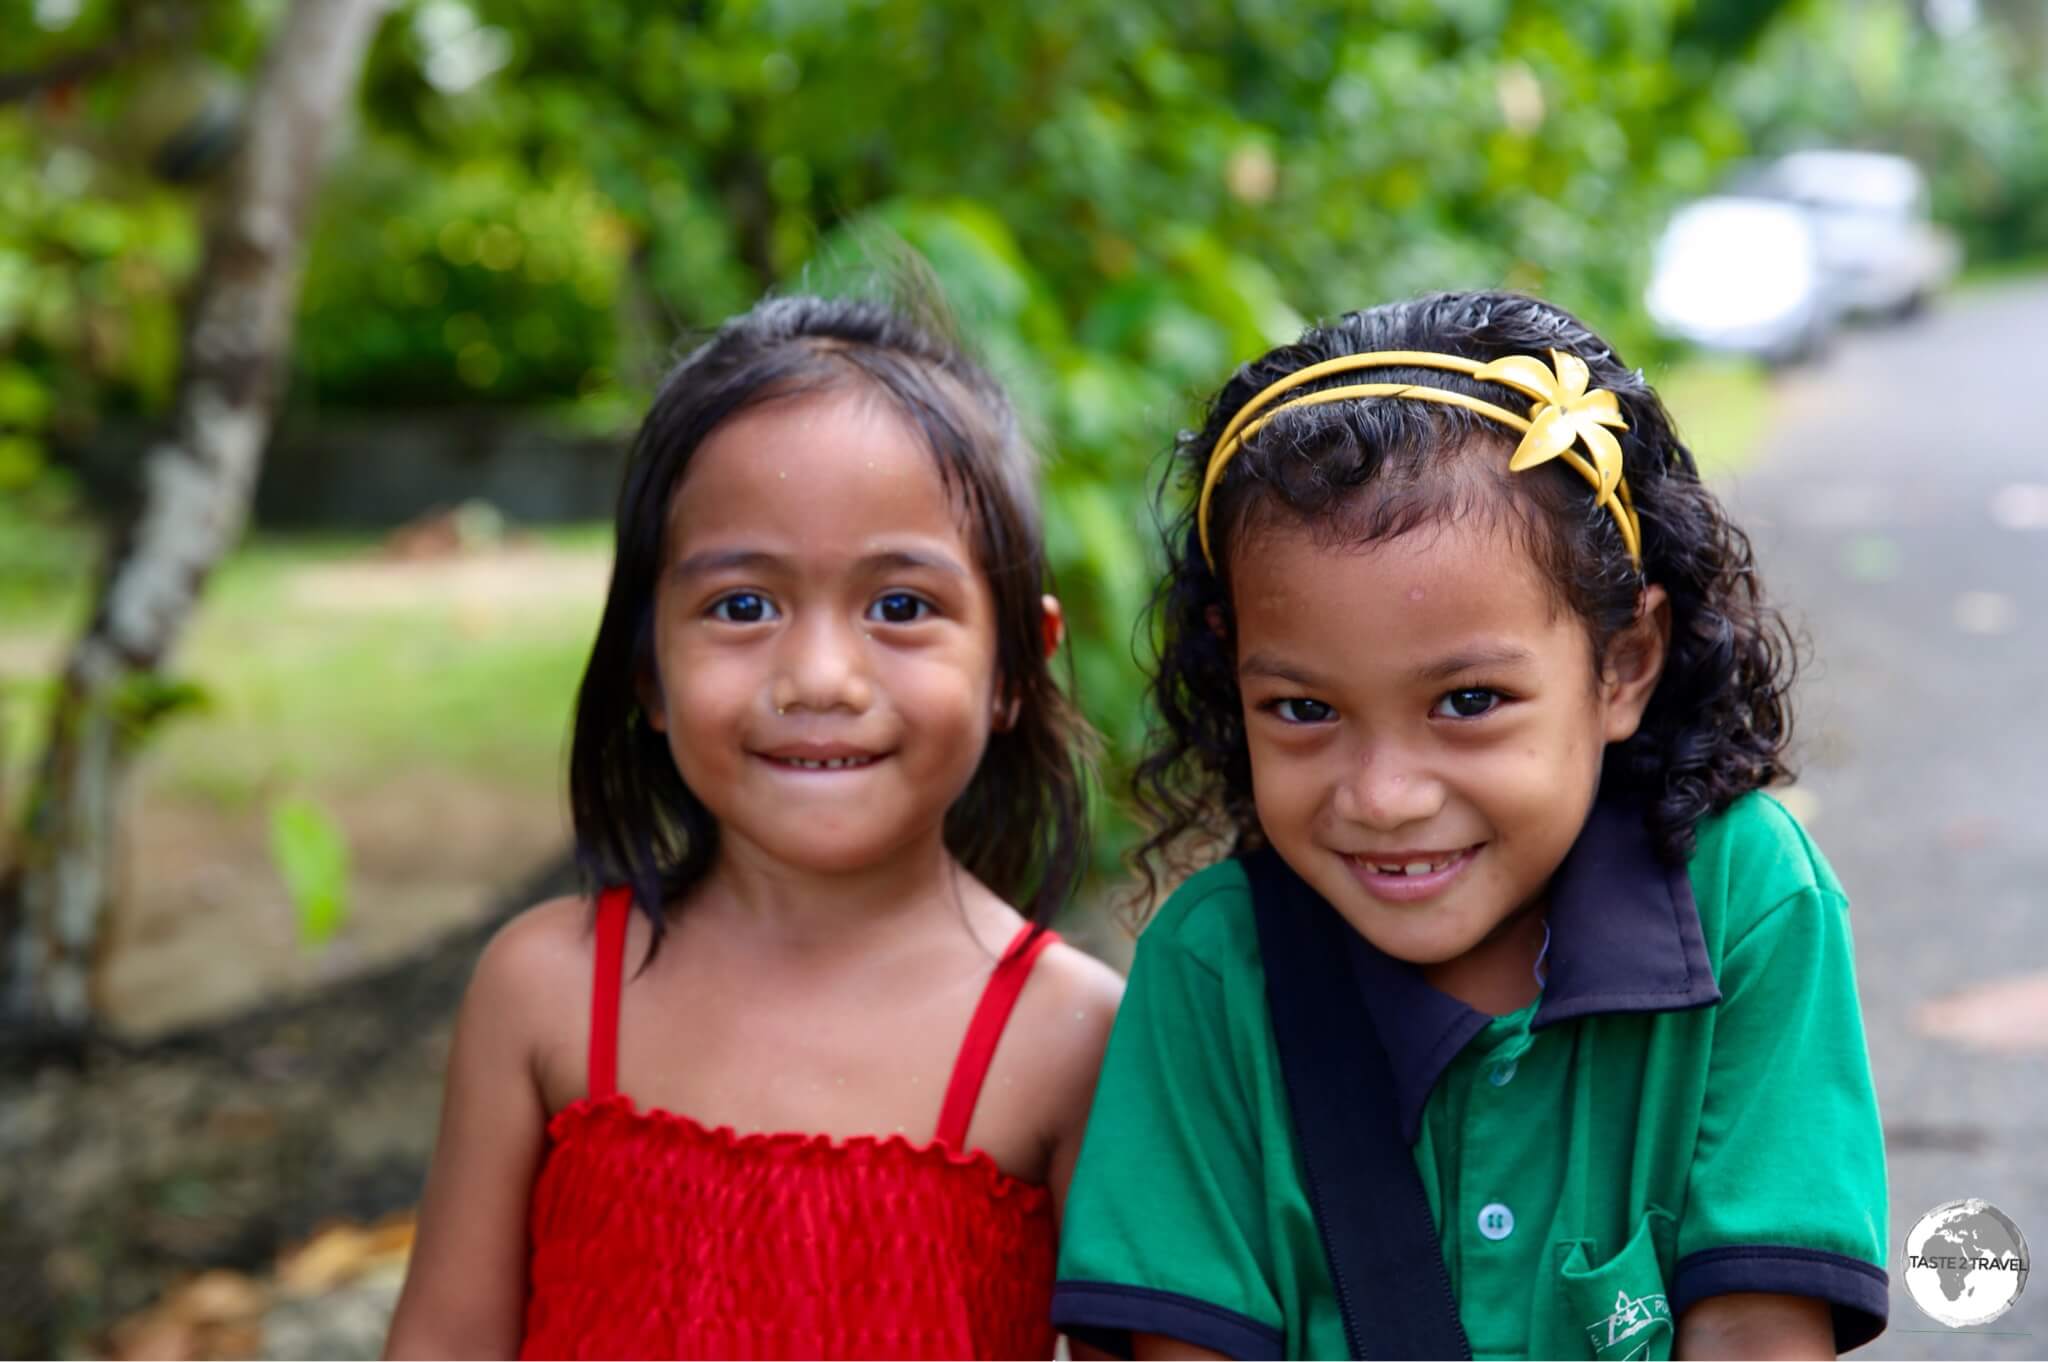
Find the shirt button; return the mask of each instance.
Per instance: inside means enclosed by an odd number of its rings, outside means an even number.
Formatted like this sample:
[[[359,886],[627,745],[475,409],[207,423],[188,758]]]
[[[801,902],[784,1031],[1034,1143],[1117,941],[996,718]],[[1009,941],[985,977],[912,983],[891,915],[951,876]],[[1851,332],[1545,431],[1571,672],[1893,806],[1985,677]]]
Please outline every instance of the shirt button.
[[[1494,1066],[1488,1073],[1488,1080],[1494,1087],[1504,1087],[1512,1081],[1517,1072],[1518,1062],[1512,1060]]]
[[[1481,1235],[1491,1241],[1504,1240],[1513,1232],[1514,1216],[1510,1208],[1501,1202],[1485,1204],[1478,1213],[1477,1222]]]

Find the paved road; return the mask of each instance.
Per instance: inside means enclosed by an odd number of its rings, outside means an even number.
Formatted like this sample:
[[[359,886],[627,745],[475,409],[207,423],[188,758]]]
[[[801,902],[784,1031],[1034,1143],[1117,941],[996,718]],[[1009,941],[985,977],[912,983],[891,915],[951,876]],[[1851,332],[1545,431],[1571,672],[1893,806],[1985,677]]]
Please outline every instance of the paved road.
[[[1801,813],[1852,895],[1862,994],[1888,1139],[1891,1185],[1892,1329],[1861,1356],[1899,1358],[2048,1356],[2048,1161],[2048,280],[1957,298],[1911,325],[1848,335],[1824,362],[1787,380],[1767,448],[1749,472],[1726,483],[1728,498],[1757,541],[1765,580],[1811,637],[1813,662],[1800,691]],[[1938,1202],[1983,1196],[2018,1222],[2036,1254],[2034,1281],[2015,1309],[1980,1333],[1952,1333],[1920,1314],[1902,1289],[1903,1238],[1915,1219]]]

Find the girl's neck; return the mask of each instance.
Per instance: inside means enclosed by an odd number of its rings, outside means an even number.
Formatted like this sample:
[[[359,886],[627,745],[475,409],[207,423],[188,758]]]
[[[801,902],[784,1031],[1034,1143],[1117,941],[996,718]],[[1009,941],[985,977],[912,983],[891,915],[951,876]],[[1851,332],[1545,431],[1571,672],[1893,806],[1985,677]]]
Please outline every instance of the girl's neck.
[[[790,865],[737,838],[722,838],[718,857],[697,897],[706,909],[730,916],[778,944],[797,949],[829,948],[856,939],[872,944],[880,928],[905,927],[936,911],[954,915],[969,879],[935,832],[931,837],[873,864],[842,871],[820,872]]]
[[[1513,913],[1470,950],[1454,959],[1423,967],[1423,976],[1432,986],[1483,1013],[1496,1016],[1512,1013],[1534,1001],[1542,991],[1538,970],[1548,938],[1546,901],[1539,899]]]

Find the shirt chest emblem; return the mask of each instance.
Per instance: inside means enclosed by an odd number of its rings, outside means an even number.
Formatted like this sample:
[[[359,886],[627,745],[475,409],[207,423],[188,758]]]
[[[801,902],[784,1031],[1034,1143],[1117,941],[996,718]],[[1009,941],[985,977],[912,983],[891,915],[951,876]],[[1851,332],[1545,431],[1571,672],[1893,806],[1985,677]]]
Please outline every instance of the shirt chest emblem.
[[[1660,1292],[1631,1297],[1625,1289],[1616,1293],[1613,1311],[1607,1317],[1588,1326],[1586,1331],[1596,1358],[1606,1362],[1622,1362],[1626,1359],[1638,1359],[1650,1357],[1652,1346],[1660,1340],[1668,1340],[1673,1332],[1673,1323],[1666,1295]],[[1668,1354],[1668,1341],[1659,1354]]]

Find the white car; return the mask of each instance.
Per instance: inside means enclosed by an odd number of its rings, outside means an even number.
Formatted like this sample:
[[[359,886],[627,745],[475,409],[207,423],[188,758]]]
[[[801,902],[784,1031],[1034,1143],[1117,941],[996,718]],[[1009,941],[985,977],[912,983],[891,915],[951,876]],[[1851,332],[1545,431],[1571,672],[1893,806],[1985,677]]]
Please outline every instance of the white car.
[[[1927,179],[1913,162],[1892,154],[1868,151],[1816,149],[1790,153],[1764,166],[1743,186],[1747,192],[1784,201],[1805,213],[1814,226],[1822,267],[1829,276],[1829,287],[1847,313],[1902,317],[1913,313],[1953,277],[1961,261],[1955,237],[1931,222]]]
[[[1805,212],[1784,202],[1758,197],[1719,196],[1693,201],[1676,213],[1658,243],[1645,301],[1650,317],[1664,334],[1710,349],[1755,355],[1773,362],[1789,362],[1815,352],[1834,325],[1839,314],[1823,266],[1817,232]]]

